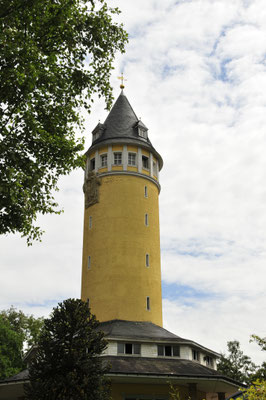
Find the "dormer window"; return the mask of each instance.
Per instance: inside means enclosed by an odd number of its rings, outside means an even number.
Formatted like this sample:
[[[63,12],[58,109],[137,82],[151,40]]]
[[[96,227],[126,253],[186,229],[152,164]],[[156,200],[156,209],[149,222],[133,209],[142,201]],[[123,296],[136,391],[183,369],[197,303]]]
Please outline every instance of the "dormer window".
[[[158,356],[171,357],[179,357],[180,355],[180,347],[177,345],[157,345],[158,351]]]
[[[213,367],[213,358],[209,356],[205,356],[204,359],[205,363],[206,361],[206,366]]]
[[[97,140],[99,138],[100,134],[100,132],[98,131],[94,133],[93,134],[93,141]]]
[[[140,355],[141,345],[138,343],[122,343],[118,342],[117,345],[117,350],[118,354],[124,354],[131,355],[135,354],[136,355]]]
[[[147,131],[141,128],[140,127],[138,132],[139,136],[145,139],[147,139]]]
[[[101,136],[104,129],[104,125],[99,122],[95,128],[92,132],[93,140],[92,139],[93,143],[95,141]]]
[[[198,350],[194,350],[193,348],[192,353],[192,359],[196,361],[199,361],[200,359],[200,354]]]
[[[141,120],[139,120],[136,126],[137,126],[137,128],[138,136],[146,140],[147,140],[148,136],[148,130],[146,126],[145,126]]]

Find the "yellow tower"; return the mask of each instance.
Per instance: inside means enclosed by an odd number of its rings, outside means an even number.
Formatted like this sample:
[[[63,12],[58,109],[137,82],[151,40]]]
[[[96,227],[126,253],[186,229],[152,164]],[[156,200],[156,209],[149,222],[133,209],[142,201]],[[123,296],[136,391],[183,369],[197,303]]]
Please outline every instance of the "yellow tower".
[[[160,249],[158,197],[160,188],[158,175],[163,163],[161,156],[155,150],[148,137],[148,131],[146,127],[134,112],[126,97],[122,91],[110,112],[104,124],[98,123],[92,134],[92,144],[86,154],[87,158],[84,184],[85,204],[81,297],[84,301],[88,301],[91,310],[100,322],[115,319],[134,321],[148,321],[162,326],[161,274],[160,261]]]

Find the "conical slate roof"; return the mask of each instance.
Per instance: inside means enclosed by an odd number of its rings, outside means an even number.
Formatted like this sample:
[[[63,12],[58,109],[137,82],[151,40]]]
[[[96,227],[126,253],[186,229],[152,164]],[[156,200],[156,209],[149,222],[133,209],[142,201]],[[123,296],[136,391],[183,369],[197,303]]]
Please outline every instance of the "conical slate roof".
[[[144,142],[150,145],[152,145],[148,138],[146,140],[138,135],[138,125],[147,132],[147,127],[139,120],[134,111],[127,98],[122,91],[112,108],[104,123],[105,124],[98,124],[93,132],[95,132],[98,128],[102,131],[101,135],[98,139],[94,141],[93,145],[102,141],[110,139],[127,138],[138,140],[143,143]]]
[[[161,156],[153,147],[147,135],[146,138],[139,135],[139,129],[147,133],[148,130],[144,123],[137,117],[127,98],[122,90],[105,121],[103,124],[99,123],[95,128],[92,133],[100,132],[98,139],[94,140],[89,150],[89,151],[103,144],[113,144],[118,143],[136,145],[140,145],[155,154],[159,161],[160,169],[162,168],[163,162]]]
[[[134,129],[139,121],[136,115],[127,98],[122,91],[120,95],[116,101],[104,123],[105,130],[104,137],[119,137],[124,136],[135,137],[137,132]]]

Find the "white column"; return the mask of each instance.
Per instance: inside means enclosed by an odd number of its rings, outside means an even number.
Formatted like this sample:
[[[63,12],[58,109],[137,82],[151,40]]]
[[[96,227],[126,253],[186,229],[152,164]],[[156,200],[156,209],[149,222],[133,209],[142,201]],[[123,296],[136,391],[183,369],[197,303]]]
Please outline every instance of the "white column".
[[[110,144],[108,147],[107,163],[108,172],[109,170],[110,172],[112,168],[113,158],[112,146]]]
[[[159,183],[159,163],[160,162],[156,161],[157,171],[157,179]]]
[[[98,172],[100,164],[99,155],[98,149],[97,151],[96,149],[95,156],[95,172]]]
[[[142,155],[141,148],[138,148],[138,162],[137,160],[138,166],[138,172],[142,172]]]
[[[122,163],[124,172],[126,169],[127,171],[127,158],[128,156],[127,151],[127,147],[125,144],[123,147],[122,158]]]
[[[150,176],[153,177],[153,156],[151,152],[149,156],[150,171]]]

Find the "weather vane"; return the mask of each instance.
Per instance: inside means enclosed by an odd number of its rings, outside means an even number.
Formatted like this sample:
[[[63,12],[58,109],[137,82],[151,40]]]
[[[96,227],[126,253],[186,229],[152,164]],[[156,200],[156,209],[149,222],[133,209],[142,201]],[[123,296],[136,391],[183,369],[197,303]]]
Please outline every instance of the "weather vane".
[[[123,73],[120,74],[122,75],[117,78],[120,80],[121,80],[120,88],[123,89],[124,89],[125,85],[124,87],[124,81],[128,80],[124,78]]]

